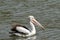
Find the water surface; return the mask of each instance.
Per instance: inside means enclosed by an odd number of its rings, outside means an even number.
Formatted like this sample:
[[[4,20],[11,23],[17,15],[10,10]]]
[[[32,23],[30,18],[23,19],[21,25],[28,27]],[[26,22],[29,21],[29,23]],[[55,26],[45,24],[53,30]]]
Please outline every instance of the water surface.
[[[0,40],[60,40],[60,0],[0,0]],[[28,22],[29,22],[27,17],[29,16],[27,15],[31,15],[35,16],[35,17],[45,28],[45,30],[42,30],[38,28],[40,27],[36,27],[37,31],[37,34],[34,36],[26,38],[16,37],[17,36],[10,37],[9,34],[10,36],[9,32],[11,27],[11,23],[14,21],[15,21],[29,27],[30,26]]]

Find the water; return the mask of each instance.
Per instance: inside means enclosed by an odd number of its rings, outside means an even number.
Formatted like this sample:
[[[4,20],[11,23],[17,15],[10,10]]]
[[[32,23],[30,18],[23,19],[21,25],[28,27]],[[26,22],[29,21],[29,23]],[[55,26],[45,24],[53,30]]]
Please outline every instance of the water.
[[[0,0],[0,40],[60,40],[60,0]],[[11,23],[14,21],[15,21],[24,25],[29,26],[30,26],[27,21],[28,21],[27,15],[28,17],[28,15],[32,15],[36,17],[35,18],[45,27],[45,30],[42,30],[37,27],[36,26],[37,32],[38,33],[34,36],[26,38],[23,38],[14,36],[12,37],[8,35],[10,35],[9,32],[11,27]]]

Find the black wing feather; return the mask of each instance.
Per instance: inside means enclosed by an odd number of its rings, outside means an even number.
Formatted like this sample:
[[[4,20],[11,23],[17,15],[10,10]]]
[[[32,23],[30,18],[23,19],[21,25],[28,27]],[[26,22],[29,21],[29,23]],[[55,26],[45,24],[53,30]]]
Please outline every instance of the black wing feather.
[[[11,34],[16,33],[18,33],[26,35],[26,33],[20,32],[17,30],[16,31],[16,27],[15,27],[10,30],[13,32],[10,32]],[[26,29],[29,30],[26,26],[22,26]],[[21,24],[16,26],[20,26],[21,28]]]

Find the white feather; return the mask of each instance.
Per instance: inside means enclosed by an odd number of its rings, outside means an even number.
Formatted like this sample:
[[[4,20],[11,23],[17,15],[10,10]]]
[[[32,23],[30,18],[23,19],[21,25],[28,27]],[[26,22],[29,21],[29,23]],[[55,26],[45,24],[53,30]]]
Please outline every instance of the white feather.
[[[17,29],[18,31],[21,32],[28,34],[30,33],[30,31],[22,27],[16,27],[16,31]]]

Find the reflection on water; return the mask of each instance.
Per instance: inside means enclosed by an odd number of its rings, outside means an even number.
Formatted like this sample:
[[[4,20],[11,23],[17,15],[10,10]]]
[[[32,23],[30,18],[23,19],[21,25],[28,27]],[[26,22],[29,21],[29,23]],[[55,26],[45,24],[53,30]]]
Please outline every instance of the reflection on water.
[[[15,36],[13,37],[5,39],[7,38],[3,39],[0,40],[36,40],[36,36],[28,37],[24,37],[26,38],[22,37]]]
[[[5,40],[60,40],[60,0],[0,0],[0,39]],[[11,25],[12,21],[15,21],[22,24],[27,26],[29,29],[30,26],[28,22],[29,22],[27,18],[28,15],[32,15],[36,17],[35,18],[45,27],[45,30],[41,30],[37,27],[36,26],[37,31],[37,35],[30,37],[26,38],[14,37],[16,36],[13,37],[8,36],[10,35],[9,32],[11,28]]]
[[[36,36],[32,36],[34,37],[22,38],[18,37],[20,38],[13,38],[13,40],[36,40]]]

